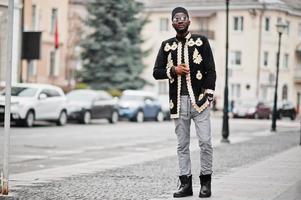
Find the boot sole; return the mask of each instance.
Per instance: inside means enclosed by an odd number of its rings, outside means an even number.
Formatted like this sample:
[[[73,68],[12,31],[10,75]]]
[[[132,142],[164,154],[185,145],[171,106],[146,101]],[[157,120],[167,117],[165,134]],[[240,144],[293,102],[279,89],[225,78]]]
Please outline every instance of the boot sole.
[[[211,193],[208,194],[203,196],[204,195],[199,195],[199,198],[207,198],[211,197]]]
[[[193,196],[193,193],[189,194],[181,195],[175,195],[174,193],[173,197],[176,198],[180,198],[184,197]]]

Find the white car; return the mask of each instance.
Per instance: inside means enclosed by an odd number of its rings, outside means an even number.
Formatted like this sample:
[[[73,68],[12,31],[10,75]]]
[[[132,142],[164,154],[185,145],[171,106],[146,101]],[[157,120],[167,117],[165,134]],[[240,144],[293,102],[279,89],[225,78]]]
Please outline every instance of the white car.
[[[11,120],[16,122],[18,124],[23,125],[29,127],[33,126],[35,120],[52,121],[57,123],[57,125],[61,126],[66,124],[67,120],[66,98],[64,93],[62,89],[58,87],[46,84],[29,84],[21,83],[12,86],[11,93]],[[3,122],[4,117],[5,105],[5,89],[0,94],[0,118]]]

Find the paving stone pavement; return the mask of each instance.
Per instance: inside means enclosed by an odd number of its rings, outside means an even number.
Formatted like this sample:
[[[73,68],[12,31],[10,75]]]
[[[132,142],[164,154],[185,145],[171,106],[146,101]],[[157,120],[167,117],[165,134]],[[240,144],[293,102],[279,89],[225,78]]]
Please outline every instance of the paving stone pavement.
[[[159,199],[170,199],[172,192],[176,189],[177,181],[177,160],[176,156],[171,156],[152,161],[121,167],[123,168],[115,168],[91,174],[82,174],[59,180],[46,183],[38,183],[31,186],[25,186],[13,189],[12,193],[19,199],[41,200],[42,199],[81,199],[118,200],[136,200]],[[273,156],[284,155],[288,151],[296,149],[299,143],[300,134],[299,131],[290,131],[288,132],[278,132],[274,134],[266,136],[261,136],[251,140],[229,145],[221,145],[214,148],[214,180],[221,180],[220,185],[213,185],[213,194],[217,196],[221,192],[223,188],[234,189],[226,182],[221,182],[227,178],[235,182],[236,178],[241,178],[239,173],[243,170],[247,170],[249,167],[258,165],[260,167],[261,163],[273,158]],[[193,181],[197,192],[198,188],[199,153],[196,151],[191,153],[192,163]],[[254,185],[254,177],[250,176],[249,181]],[[281,197],[282,193],[275,197]],[[292,159],[291,155],[286,157]],[[268,189],[268,185],[263,185]]]
[[[289,200],[300,200],[301,188],[301,146],[297,146],[277,155],[245,168],[232,169],[231,173],[221,178],[213,179],[212,187],[213,191],[212,197],[209,199],[216,200],[225,200],[223,199],[232,200],[278,200],[282,199]],[[185,200],[195,200],[199,199],[198,194],[199,186],[194,185],[194,195],[190,197],[186,197]],[[159,200],[175,199],[163,195],[161,198],[151,199],[154,200]]]

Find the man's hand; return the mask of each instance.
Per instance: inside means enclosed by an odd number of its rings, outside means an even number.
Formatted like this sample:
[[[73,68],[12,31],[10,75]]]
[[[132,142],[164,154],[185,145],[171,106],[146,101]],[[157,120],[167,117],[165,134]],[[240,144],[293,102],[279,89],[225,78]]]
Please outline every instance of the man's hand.
[[[175,71],[177,75],[185,75],[189,73],[190,73],[190,71],[187,65],[183,64],[181,64],[175,67]]]
[[[200,106],[201,106],[208,100],[210,104],[213,100],[213,94],[211,94],[205,93],[203,97],[203,98],[196,102],[197,105]]]

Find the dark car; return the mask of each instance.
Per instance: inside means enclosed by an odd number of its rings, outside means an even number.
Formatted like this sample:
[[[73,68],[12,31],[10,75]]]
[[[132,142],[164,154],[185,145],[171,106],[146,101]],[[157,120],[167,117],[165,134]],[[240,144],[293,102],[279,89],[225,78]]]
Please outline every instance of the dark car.
[[[294,120],[296,118],[296,114],[297,114],[296,110],[293,104],[291,103],[293,102],[287,101],[282,101],[284,102],[279,102],[277,111],[277,115],[279,119],[284,118],[282,117],[287,117],[291,119],[292,120]]]
[[[271,116],[271,108],[266,104],[262,102],[252,101],[242,101],[244,102],[236,103],[235,105],[232,112],[233,112],[233,117],[236,118],[240,117],[243,118],[251,118],[260,119],[264,118],[269,119]]]
[[[67,99],[68,120],[76,120],[81,123],[86,124],[90,123],[92,119],[108,119],[110,123],[116,123],[118,120],[118,107],[117,100],[113,98],[110,94],[104,91],[98,90],[94,90],[85,89],[81,90],[74,90],[70,92],[66,95]]]
[[[160,102],[154,94],[148,92],[132,90],[128,90],[124,91],[120,99],[119,104],[119,115],[121,118],[125,118],[131,120],[131,121],[142,122],[147,119],[155,119],[155,120],[160,122],[164,120],[164,114],[162,110],[161,104]]]

